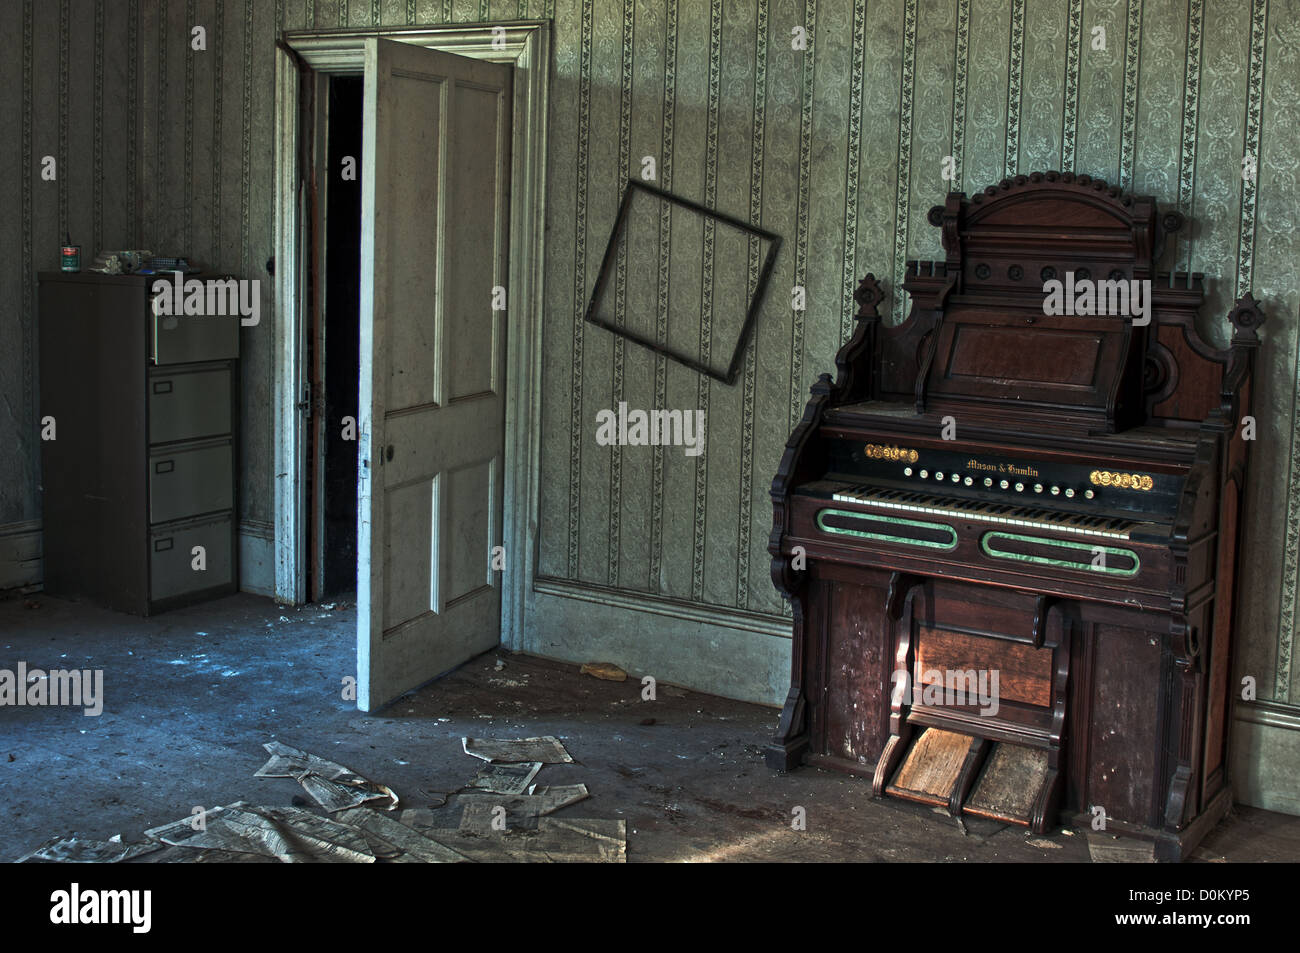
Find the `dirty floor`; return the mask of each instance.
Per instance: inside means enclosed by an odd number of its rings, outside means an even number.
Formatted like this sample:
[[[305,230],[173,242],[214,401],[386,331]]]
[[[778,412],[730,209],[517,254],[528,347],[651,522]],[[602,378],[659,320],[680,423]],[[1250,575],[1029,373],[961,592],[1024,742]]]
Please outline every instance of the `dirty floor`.
[[[642,701],[639,681],[610,682],[579,674],[577,666],[492,651],[371,717],[342,699],[343,678],[354,674],[354,612],[350,602],[284,609],[263,598],[243,594],[143,619],[38,595],[0,599],[0,667],[103,669],[105,706],[99,718],[69,708],[0,706],[0,861],[12,861],[57,834],[141,840],[143,830],[189,815],[193,807],[245,802],[287,806],[302,790],[291,780],[252,777],[265,760],[262,742],[278,740],[338,762],[397,791],[405,807],[435,807],[440,826],[455,827],[462,809],[452,795],[482,766],[461,751],[461,736],[520,737],[553,734],[561,738],[576,763],[543,767],[540,784],[586,783],[592,797],[558,815],[626,820],[628,861],[1001,861],[1088,862],[1092,857],[1084,832],[1034,837],[1021,828],[976,820],[963,832],[954,820],[923,807],[871,798],[869,781],[811,768],[777,776],[764,766],[761,748],[775,728],[778,711],[660,685],[655,701]],[[1240,807],[1204,843],[1194,860],[1300,860],[1300,818]],[[1104,835],[1092,848],[1098,859],[1143,859],[1135,844]],[[806,831],[791,829],[797,807],[805,809]]]

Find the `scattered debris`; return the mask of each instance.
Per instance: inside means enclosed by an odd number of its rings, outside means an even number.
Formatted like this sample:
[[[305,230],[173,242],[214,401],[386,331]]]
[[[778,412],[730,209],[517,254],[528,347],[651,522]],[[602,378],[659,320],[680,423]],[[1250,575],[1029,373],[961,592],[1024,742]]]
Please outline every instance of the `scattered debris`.
[[[373,863],[377,856],[363,832],[355,828],[300,808],[274,808],[260,807],[252,810],[265,820],[255,826],[259,829],[272,827],[293,845],[294,840],[309,843],[323,856],[314,859],[337,862]],[[240,824],[241,818],[228,819],[227,823]],[[390,849],[386,855],[395,856]]]
[[[542,762],[526,762],[510,764],[496,764],[488,762],[469,783],[467,787],[477,790],[509,795],[524,794],[542,767]]]
[[[462,816],[461,829],[491,829],[491,823],[498,808],[505,808],[505,822],[508,827],[534,828],[539,817],[550,814],[590,796],[584,783],[543,787],[534,785],[529,794],[506,796],[475,792],[462,794],[457,801],[465,803],[465,811]]]
[[[230,808],[218,806],[206,812],[203,819],[202,829],[196,828],[194,816],[184,818],[144,831],[147,837],[172,846],[204,849],[209,848],[245,853],[266,853],[252,848],[239,833],[221,823],[221,818]],[[246,802],[237,802],[233,809],[243,806]]]
[[[379,838],[401,851],[416,862],[433,863],[451,863],[468,861],[467,857],[442,843],[413,829],[390,815],[379,813],[369,808],[359,807],[350,809],[339,815],[342,821]]]
[[[626,861],[626,824],[621,820],[553,818],[547,815],[590,797],[585,784],[539,785],[533,782],[545,763],[574,763],[561,742],[554,736],[508,740],[462,738],[464,752],[487,762],[458,798],[465,803],[459,830],[433,826],[442,822],[429,808],[405,809],[395,816],[366,801],[388,800],[387,811],[397,809],[398,797],[385,785],[370,780],[343,765],[276,741],[263,744],[269,758],[254,776],[293,778],[332,816],[323,816],[305,808],[311,803],[299,795],[290,807],[255,806],[243,801],[217,807],[147,830],[148,844],[123,844],[119,835],[106,842],[72,836],[52,839],[21,858],[19,862],[77,863],[135,861],[146,863],[389,863]]]
[[[1061,849],[1064,845],[1044,838],[1027,838],[1025,843],[1030,846],[1046,849]]]
[[[207,849],[199,850],[169,845],[159,845],[161,849],[143,856],[132,862],[141,863],[273,863],[280,863],[277,858],[261,854],[244,853],[218,849]]]
[[[388,800],[387,810],[394,810],[399,802],[397,795],[385,785],[373,782],[342,765],[278,742],[270,742],[262,745],[271,757],[266,764],[255,773],[254,777],[290,777],[298,781],[317,803],[331,813],[371,801]]]
[[[551,799],[558,802],[553,810],[556,810],[589,797],[589,793],[584,782],[576,784],[541,786],[535,784],[529,787],[528,796]]]
[[[320,862],[373,863],[376,859],[359,831],[298,808],[259,808],[239,802],[228,807],[220,807],[206,813],[202,829],[196,831],[193,816],[145,832],[147,836],[173,846],[203,849],[211,848],[269,856],[286,863]]]
[[[437,827],[437,819],[432,808],[408,808],[399,812],[396,816],[401,823],[419,832],[423,829]]]
[[[494,670],[498,672],[503,670],[507,666],[504,660],[498,657],[495,662],[495,666]]]
[[[417,792],[430,800],[432,808],[440,808],[445,806],[451,795],[447,792],[436,791],[426,788],[418,788]]]
[[[554,735],[511,740],[485,739],[462,737],[462,745],[465,753],[489,762],[516,763],[520,762],[569,763],[573,761],[560,741]]]
[[[456,850],[471,860],[481,862],[520,862],[543,863],[570,862],[626,862],[626,824],[625,820],[578,819],[541,817],[536,830],[516,830],[496,831],[431,829],[428,834]]]
[[[120,834],[107,841],[101,841],[75,837],[54,838],[20,858],[15,862],[90,863],[114,863],[140,856],[161,849],[162,845],[156,843],[134,844],[122,843]]]
[[[587,674],[599,679],[622,682],[627,680],[627,672],[621,668],[611,663],[599,662],[584,663],[580,669],[580,674]]]
[[[322,808],[331,813],[377,800],[389,800],[386,810],[395,809],[399,802],[397,795],[385,786],[368,782],[357,785],[325,779],[317,775],[308,773],[296,778],[304,789]]]

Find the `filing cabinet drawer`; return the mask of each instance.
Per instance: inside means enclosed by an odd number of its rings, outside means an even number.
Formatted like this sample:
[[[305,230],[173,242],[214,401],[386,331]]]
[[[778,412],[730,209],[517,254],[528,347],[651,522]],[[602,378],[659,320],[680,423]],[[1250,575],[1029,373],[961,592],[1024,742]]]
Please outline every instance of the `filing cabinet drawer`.
[[[233,508],[232,449],[229,440],[175,450],[162,450],[151,453],[149,463],[150,522],[155,524]]]
[[[155,444],[231,434],[231,369],[227,367],[210,367],[198,370],[157,369],[149,377],[149,443]]]
[[[219,360],[238,357],[240,315],[155,315],[151,306],[148,315],[149,326],[150,356],[155,364],[160,365]]]
[[[178,527],[154,528],[150,536],[150,599],[156,601],[233,584],[232,537],[232,518],[229,513],[213,521],[182,524]],[[194,547],[203,547],[201,561]]]

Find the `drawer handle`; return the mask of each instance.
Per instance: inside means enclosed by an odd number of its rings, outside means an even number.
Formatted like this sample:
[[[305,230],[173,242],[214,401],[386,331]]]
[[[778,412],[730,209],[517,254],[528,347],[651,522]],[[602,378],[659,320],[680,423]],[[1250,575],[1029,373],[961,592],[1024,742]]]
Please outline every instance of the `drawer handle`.
[[[171,393],[173,389],[173,382],[170,380],[160,380],[153,383],[153,393],[158,394],[164,394]]]
[[[166,460],[164,461],[160,461],[155,464],[155,473],[160,474],[171,473],[174,469],[174,460]]]
[[[165,539],[159,539],[155,540],[154,547],[155,552],[161,552],[169,550],[173,548],[173,538],[167,538]]]

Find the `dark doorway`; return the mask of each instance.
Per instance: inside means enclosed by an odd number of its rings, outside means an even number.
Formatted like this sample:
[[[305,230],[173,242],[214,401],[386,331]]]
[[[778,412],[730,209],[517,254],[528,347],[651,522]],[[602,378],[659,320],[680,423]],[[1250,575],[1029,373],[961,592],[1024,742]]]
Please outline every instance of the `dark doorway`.
[[[312,588],[314,598],[355,591],[357,564],[357,456],[356,423],[358,412],[359,359],[359,267],[361,219],[360,173],[362,140],[363,78],[333,75],[329,82],[329,109],[324,217],[325,261],[322,289],[324,317],[315,346],[322,349],[324,377],[323,426],[315,431],[321,435],[321,451],[318,457],[320,498],[317,504],[324,510],[314,522],[321,530],[317,582]]]

